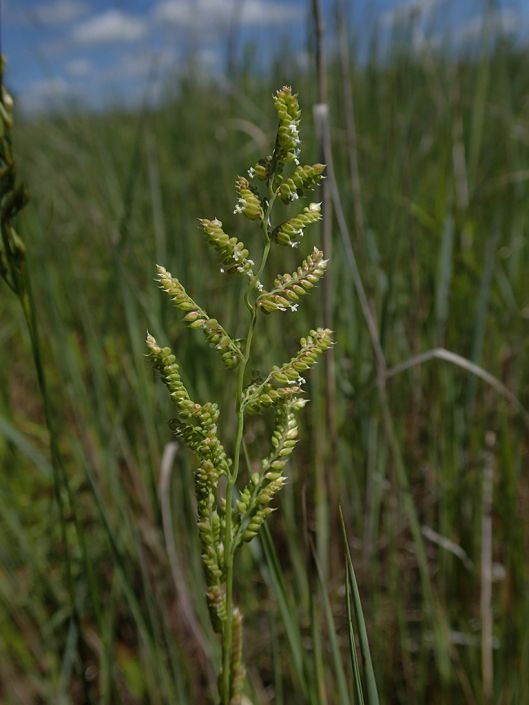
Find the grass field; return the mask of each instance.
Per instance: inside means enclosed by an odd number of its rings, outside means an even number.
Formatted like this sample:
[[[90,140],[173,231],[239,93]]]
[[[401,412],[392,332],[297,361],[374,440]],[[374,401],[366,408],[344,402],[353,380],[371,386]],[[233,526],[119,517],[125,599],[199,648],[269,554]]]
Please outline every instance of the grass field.
[[[335,366],[330,389],[324,363],[312,373],[301,444],[288,469],[289,480],[267,531],[242,554],[236,566],[236,594],[246,618],[245,646],[250,698],[255,705],[343,705],[358,702],[349,662],[344,548],[338,509],[342,507],[364,611],[381,703],[529,704],[528,422],[529,394],[529,60],[525,51],[501,42],[479,57],[414,56],[397,49],[391,60],[351,69],[356,129],[352,134],[338,59],[329,66],[329,101],[336,183],[330,277]],[[234,178],[271,147],[276,127],[269,94],[287,81],[298,91],[304,113],[303,135],[307,161],[320,160],[311,110],[318,97],[313,71],[289,70],[285,60],[259,79],[241,69],[228,90],[188,77],[156,108],[98,114],[76,112],[19,122],[14,133],[19,168],[33,196],[19,226],[25,237],[53,418],[71,497],[62,492],[67,512],[67,536],[60,531],[43,410],[21,311],[5,286],[0,299],[0,698],[3,703],[207,703],[216,691],[212,664],[220,654],[209,624],[196,530],[190,453],[172,444],[169,403],[145,356],[145,330],[174,345],[188,386],[197,399],[214,399],[228,409],[233,397],[233,378],[220,370],[202,337],[186,330],[153,283],[155,262],[164,264],[237,335],[243,334],[237,315],[238,284],[209,274],[217,267],[198,231],[197,218],[218,215],[254,248],[256,242],[231,214]],[[296,318],[267,317],[267,336],[258,338],[257,350],[266,369],[322,316],[321,296],[313,295]],[[371,335],[361,303],[347,244],[352,245],[369,304]],[[300,252],[274,253],[273,268],[281,272],[296,268]],[[305,254],[320,240],[317,227],[305,238]],[[350,173],[356,137],[359,185]],[[233,439],[235,419],[221,429],[228,443]],[[72,598],[81,620],[72,619]]]

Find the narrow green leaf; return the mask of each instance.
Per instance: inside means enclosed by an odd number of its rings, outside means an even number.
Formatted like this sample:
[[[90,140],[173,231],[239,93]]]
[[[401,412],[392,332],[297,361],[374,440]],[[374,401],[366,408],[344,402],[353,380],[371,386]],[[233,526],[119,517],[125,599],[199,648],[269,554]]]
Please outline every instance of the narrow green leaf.
[[[360,597],[349,546],[343,514],[340,507],[340,515],[346,553],[346,563],[349,586],[352,590],[352,604],[354,608],[354,614],[359,634],[360,650],[364,666],[367,698],[367,705],[380,705],[374,670],[370,650],[366,627]],[[349,608],[349,596],[348,598],[348,610]]]

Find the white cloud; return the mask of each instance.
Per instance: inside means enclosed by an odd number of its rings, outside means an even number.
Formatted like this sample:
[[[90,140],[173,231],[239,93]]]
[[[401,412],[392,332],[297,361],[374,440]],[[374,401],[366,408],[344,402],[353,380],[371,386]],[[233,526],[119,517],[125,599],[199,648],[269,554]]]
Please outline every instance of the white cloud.
[[[40,7],[34,10],[31,14],[39,21],[45,24],[52,25],[56,25],[65,24],[73,21],[85,14],[89,7],[86,2],[79,0],[54,0],[50,2],[42,2]]]
[[[124,42],[137,40],[144,36],[147,30],[146,22],[138,17],[119,10],[108,10],[81,23],[74,28],[71,37],[75,43],[87,45],[92,44]]]
[[[142,52],[127,53],[121,56],[117,62],[112,66],[100,73],[100,77],[106,81],[120,80],[124,78],[134,77],[140,80],[144,80],[149,77],[158,78],[174,68],[176,61],[176,55],[173,50],[166,49],[155,52],[150,51]]]
[[[488,32],[489,36],[505,33],[509,34],[518,32],[523,26],[523,19],[517,12],[505,9],[494,12],[473,17],[465,23],[459,26],[452,34],[452,39],[458,42],[471,42],[481,39],[484,35],[484,29]]]
[[[80,59],[73,59],[67,62],[65,66],[65,70],[68,75],[78,78],[83,77],[89,74],[92,70],[93,66],[92,62],[87,59],[78,58]]]
[[[29,113],[39,112],[61,104],[69,96],[70,92],[69,86],[65,80],[61,78],[55,78],[30,82],[24,89],[19,98],[22,110]]]
[[[206,25],[221,24],[230,21],[230,9],[227,5],[226,0],[195,0],[194,4],[187,0],[163,0],[155,7],[154,16],[156,20],[185,28],[201,29]],[[241,4],[241,13],[239,19],[242,25],[247,26],[251,25],[278,24],[303,18],[304,10],[302,4],[293,4],[282,2],[278,0],[247,0]]]
[[[380,17],[380,23],[383,27],[390,28],[395,24],[420,19],[425,20],[434,13],[437,8],[444,0],[405,0],[392,9],[384,11]]]

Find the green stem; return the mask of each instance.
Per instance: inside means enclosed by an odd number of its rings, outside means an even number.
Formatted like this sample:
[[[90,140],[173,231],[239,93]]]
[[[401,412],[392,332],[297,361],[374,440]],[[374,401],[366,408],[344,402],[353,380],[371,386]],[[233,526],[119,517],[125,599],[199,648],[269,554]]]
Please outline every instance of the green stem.
[[[238,370],[236,393],[236,403],[237,425],[232,469],[227,479],[225,517],[224,547],[226,614],[222,638],[222,679],[220,691],[222,705],[229,705],[231,688],[231,670],[230,663],[232,647],[233,577],[235,546],[233,539],[233,495],[239,471],[241,448],[243,440],[244,422],[244,414],[243,393],[245,372],[250,356],[257,316],[257,306],[251,302],[250,297],[262,275],[269,255],[271,246],[269,220],[270,215],[276,196],[272,194],[265,214],[262,220],[262,227],[265,240],[265,245],[257,273],[252,279],[245,294],[245,302],[251,313],[251,318],[245,344],[243,359]]]
[[[62,494],[62,487],[66,492],[66,498],[68,507],[72,513],[77,537],[79,541],[83,561],[91,591],[92,602],[98,614],[97,604],[94,598],[94,587],[93,578],[87,555],[86,545],[75,506],[72,491],[63,465],[53,418],[46,377],[42,357],[39,331],[34,304],[32,298],[30,281],[27,273],[15,273],[16,293],[20,303],[30,340],[32,354],[48,433],[55,500],[57,504],[62,543],[65,556],[65,570],[66,586],[71,604],[71,617],[78,635],[82,635],[81,616],[77,600],[72,569],[72,557],[70,543],[67,534],[67,507]],[[83,686],[87,702],[91,702],[89,687],[84,674],[86,657],[82,638],[78,644]]]

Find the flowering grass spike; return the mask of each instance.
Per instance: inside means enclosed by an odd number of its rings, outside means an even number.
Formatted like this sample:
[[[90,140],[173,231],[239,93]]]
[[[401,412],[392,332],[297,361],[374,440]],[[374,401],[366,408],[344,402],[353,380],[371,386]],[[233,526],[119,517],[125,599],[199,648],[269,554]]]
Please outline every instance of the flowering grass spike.
[[[303,375],[332,344],[331,330],[317,328],[301,339],[299,351],[286,363],[274,367],[256,383],[246,379],[256,328],[261,312],[297,310],[299,300],[313,288],[325,273],[328,261],[317,247],[304,259],[294,272],[276,275],[269,291],[263,283],[272,244],[299,246],[305,227],[321,219],[320,204],[313,203],[282,223],[273,224],[273,207],[278,199],[289,205],[317,186],[323,176],[324,164],[300,166],[301,142],[299,133],[301,114],[297,98],[289,87],[283,87],[273,96],[279,122],[273,153],[254,164],[248,171],[248,178],[237,177],[235,212],[259,223],[262,238],[259,265],[255,265],[245,244],[224,231],[222,222],[216,218],[199,220],[206,239],[221,260],[221,272],[240,274],[247,279],[243,310],[249,312],[247,332],[243,340],[233,340],[219,322],[207,314],[187,293],[182,284],[163,267],[158,266],[158,280],[162,289],[184,315],[188,327],[200,329],[228,368],[236,368],[235,403],[236,430],[231,453],[227,453],[219,435],[220,409],[213,402],[199,403],[192,400],[182,380],[176,357],[168,347],[160,347],[152,335],[146,336],[149,354],[175,404],[175,418],[169,423],[173,431],[198,457],[194,480],[197,503],[197,523],[207,587],[206,596],[213,627],[221,636],[222,657],[219,678],[220,705],[241,705],[245,681],[242,634],[243,618],[233,599],[234,562],[237,551],[257,535],[267,518],[274,510],[273,503],[286,481],[285,468],[298,440],[297,416],[307,402],[303,395]],[[269,452],[241,489],[238,484],[245,425],[248,416],[265,413],[272,410],[275,417]]]
[[[5,62],[4,57],[0,55],[0,277],[4,279],[9,288],[19,296],[25,295],[25,285],[22,272],[26,254],[24,243],[15,226],[16,217],[23,209],[27,203],[28,196],[24,186],[18,183],[16,166],[12,148],[13,106],[13,101],[3,84]]]

